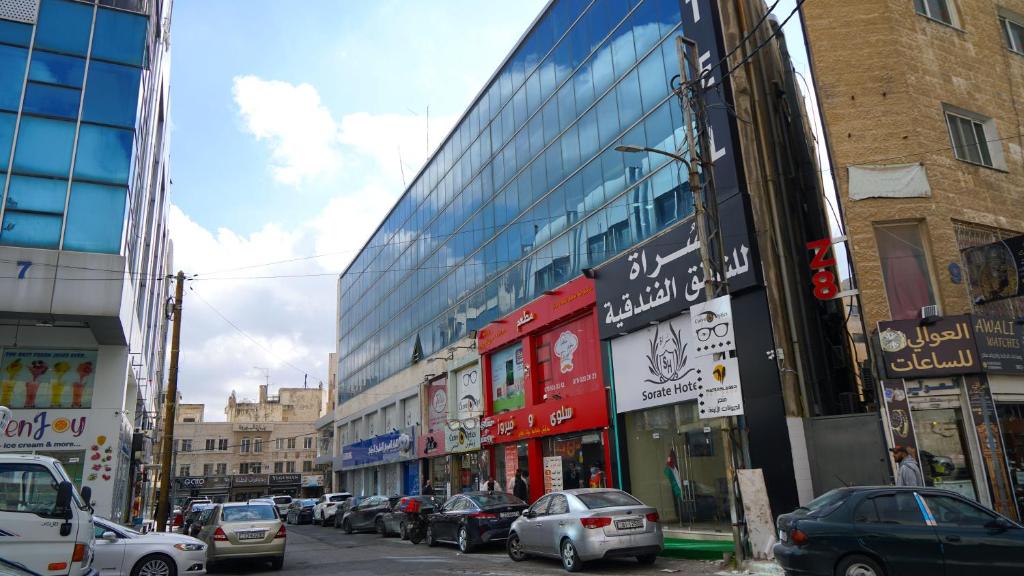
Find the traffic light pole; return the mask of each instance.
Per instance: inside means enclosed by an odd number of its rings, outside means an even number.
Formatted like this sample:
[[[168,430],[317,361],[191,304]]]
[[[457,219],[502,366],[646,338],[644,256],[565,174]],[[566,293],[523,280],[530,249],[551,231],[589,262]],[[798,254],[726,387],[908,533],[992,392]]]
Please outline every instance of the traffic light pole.
[[[178,271],[176,278],[175,296],[173,303],[172,335],[167,389],[164,409],[163,428],[161,450],[160,489],[156,515],[157,531],[161,532],[165,531],[169,513],[169,506],[171,487],[174,426],[176,411],[178,367],[184,276],[184,272]]]

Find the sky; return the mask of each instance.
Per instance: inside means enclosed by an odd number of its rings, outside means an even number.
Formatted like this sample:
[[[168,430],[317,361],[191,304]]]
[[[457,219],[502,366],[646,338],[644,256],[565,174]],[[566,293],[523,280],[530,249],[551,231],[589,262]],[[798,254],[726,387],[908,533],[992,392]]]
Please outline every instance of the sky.
[[[326,385],[328,354],[336,348],[336,278],[369,237],[413,177],[547,2],[543,1],[395,0],[304,0],[300,3],[271,0],[176,0],[172,20],[171,113],[172,204],[170,222],[175,267],[190,275],[184,298],[179,384],[184,403],[205,403],[207,420],[223,420],[228,394],[254,399],[269,371],[271,393],[282,387]],[[797,16],[784,28],[798,69],[811,82]],[[782,19],[792,11],[796,0],[781,0],[775,10]]]

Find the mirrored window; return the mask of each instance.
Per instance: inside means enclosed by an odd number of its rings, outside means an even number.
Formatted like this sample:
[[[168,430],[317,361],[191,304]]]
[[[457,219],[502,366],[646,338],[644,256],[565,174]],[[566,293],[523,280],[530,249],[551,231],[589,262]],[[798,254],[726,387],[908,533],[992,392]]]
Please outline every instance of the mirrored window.
[[[59,243],[62,220],[60,216],[22,212],[10,209],[5,211],[2,226],[0,230],[0,244],[11,246],[32,247],[37,248],[56,249]]]
[[[133,136],[131,131],[82,123],[80,130],[74,175],[76,179],[85,179],[111,183],[126,184],[129,176]]]
[[[74,122],[23,116],[21,122],[15,153],[13,169],[30,174],[63,177],[67,177],[70,169],[71,154],[74,137]]]
[[[72,187],[67,216],[67,226],[63,249],[87,252],[119,253],[124,216],[126,190],[122,187],[117,187],[75,182]]]
[[[81,88],[85,69],[85,59],[39,51],[35,51],[32,56],[32,61],[29,72],[29,79],[34,81],[71,87]]]
[[[94,61],[90,65],[83,110],[82,120],[125,127],[133,127],[135,122],[140,80],[140,69]]]
[[[87,52],[93,16],[93,7],[79,3],[66,0],[43,0],[40,6],[35,37],[35,48],[52,50],[64,53],[84,56]]]
[[[23,108],[23,112],[35,114],[73,119],[77,119],[81,94],[80,90],[30,82],[26,86]]]
[[[10,46],[0,45],[0,109],[13,111],[17,111],[20,103],[25,67],[27,61],[28,53],[26,49]]]

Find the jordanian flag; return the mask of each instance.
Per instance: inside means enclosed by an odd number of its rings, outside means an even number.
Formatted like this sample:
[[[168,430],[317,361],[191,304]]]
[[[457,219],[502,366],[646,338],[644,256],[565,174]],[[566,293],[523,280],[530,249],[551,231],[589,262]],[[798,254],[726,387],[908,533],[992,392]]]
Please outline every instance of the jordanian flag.
[[[681,488],[680,477],[675,450],[673,448],[669,453],[664,470],[664,474],[668,479],[674,495],[677,499],[681,497]]]

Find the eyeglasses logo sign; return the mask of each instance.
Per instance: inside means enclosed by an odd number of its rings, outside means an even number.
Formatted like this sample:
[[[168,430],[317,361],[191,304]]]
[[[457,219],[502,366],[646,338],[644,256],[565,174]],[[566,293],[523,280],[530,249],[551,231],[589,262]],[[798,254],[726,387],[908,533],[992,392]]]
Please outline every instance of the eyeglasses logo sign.
[[[736,349],[735,338],[733,334],[733,317],[731,313],[731,299],[726,295],[700,304],[694,305],[691,309],[691,327],[696,343],[693,355],[697,357],[725,353]]]

